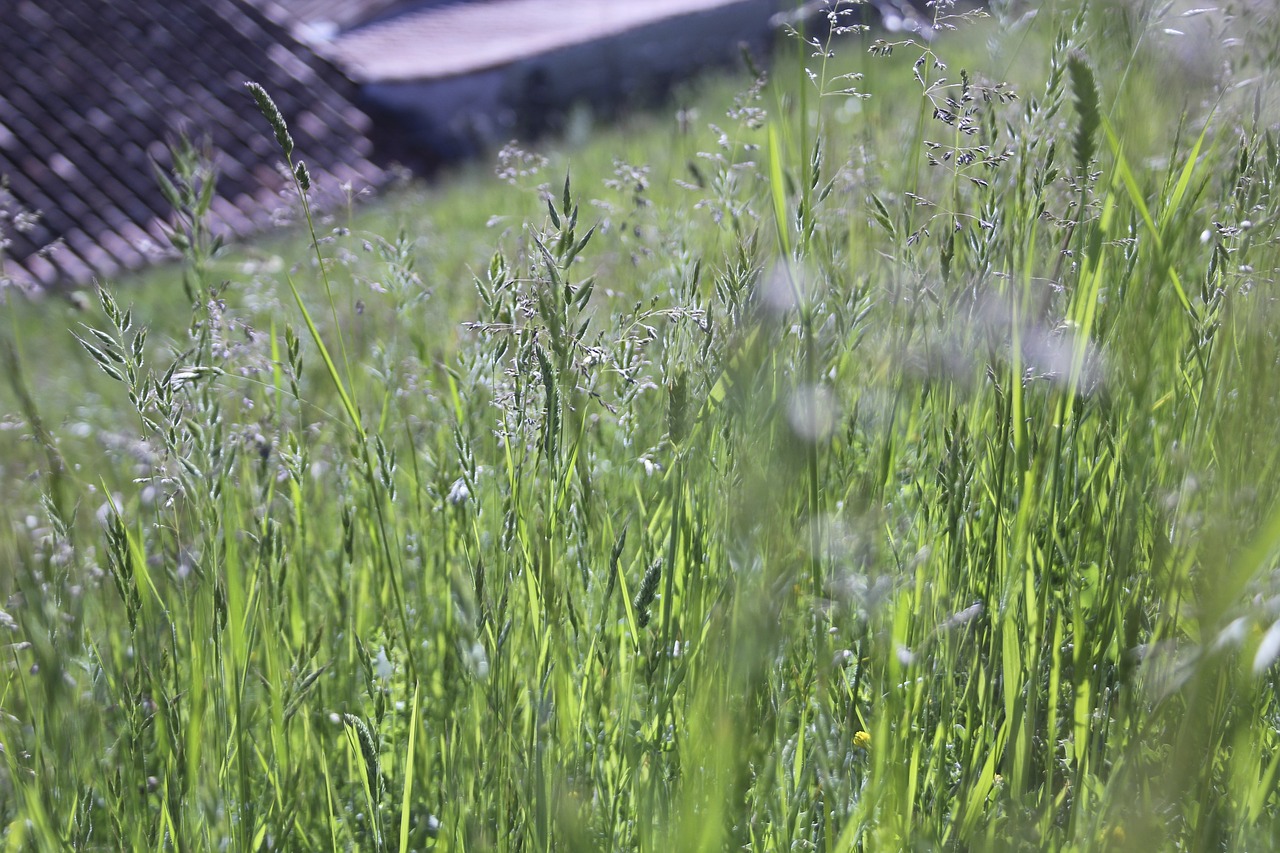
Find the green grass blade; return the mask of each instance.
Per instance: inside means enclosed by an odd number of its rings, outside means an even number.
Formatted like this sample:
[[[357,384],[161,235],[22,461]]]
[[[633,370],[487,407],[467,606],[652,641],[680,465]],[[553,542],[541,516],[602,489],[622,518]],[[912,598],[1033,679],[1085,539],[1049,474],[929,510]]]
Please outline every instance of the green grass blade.
[[[403,851],[409,850],[410,821],[416,761],[416,739],[419,726],[418,707],[420,688],[415,684],[409,712],[409,736],[404,765],[405,777],[401,801],[401,815],[398,850]]]
[[[782,257],[787,258],[791,257],[790,227],[787,212],[786,188],[782,165],[784,153],[776,124],[771,122],[768,127],[768,172],[770,192],[775,223]]]
[[[1129,199],[1139,213],[1156,248],[1157,257],[1164,263],[1171,283],[1175,289],[1179,301],[1189,316],[1194,319],[1198,317],[1176,270],[1168,263],[1160,228],[1156,225],[1141,189],[1124,154],[1123,147],[1110,121],[1104,115],[1103,127],[1115,159],[1115,167],[1117,175],[1125,188]]]
[[[285,275],[292,294],[307,327],[308,331],[322,358],[331,381],[354,428],[361,438],[365,438],[365,431],[358,411],[317,328],[291,275]]]

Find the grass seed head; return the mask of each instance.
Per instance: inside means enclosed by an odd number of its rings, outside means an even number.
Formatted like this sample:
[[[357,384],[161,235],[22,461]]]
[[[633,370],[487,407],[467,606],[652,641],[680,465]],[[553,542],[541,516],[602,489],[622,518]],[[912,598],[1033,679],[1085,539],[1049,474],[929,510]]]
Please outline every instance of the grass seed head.
[[[286,159],[291,157],[294,147],[293,139],[289,133],[284,119],[278,107],[260,84],[251,81],[244,84],[255,100],[260,111],[270,124]]]
[[[656,595],[661,573],[663,560],[660,556],[650,565],[643,578],[642,583],[634,602],[637,624],[642,628],[647,626],[650,620],[650,609]]]

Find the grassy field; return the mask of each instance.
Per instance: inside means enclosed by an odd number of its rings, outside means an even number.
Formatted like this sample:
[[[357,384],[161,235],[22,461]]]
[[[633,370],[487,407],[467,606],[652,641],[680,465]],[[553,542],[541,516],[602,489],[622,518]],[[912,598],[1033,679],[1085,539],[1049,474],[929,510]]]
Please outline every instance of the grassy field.
[[[602,128],[575,112],[561,138],[401,190],[371,206],[313,217],[295,200],[301,232],[212,256],[199,214],[200,168],[175,175],[186,265],[88,295],[87,305],[9,300],[0,343],[0,815],[4,850],[1264,850],[1279,836],[1280,424],[1280,163],[1277,28],[1266,5],[1227,14],[1102,1],[1040,4],[1034,16],[1003,2],[927,47],[866,34],[784,47],[768,71],[698,83],[665,109]],[[285,115],[273,127],[292,166],[308,153],[289,151]]]

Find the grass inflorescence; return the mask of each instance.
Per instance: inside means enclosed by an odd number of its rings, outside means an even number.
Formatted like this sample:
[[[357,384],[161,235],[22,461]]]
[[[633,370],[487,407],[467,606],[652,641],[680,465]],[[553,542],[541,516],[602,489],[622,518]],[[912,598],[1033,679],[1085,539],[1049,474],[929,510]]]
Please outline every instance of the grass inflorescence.
[[[208,155],[184,143],[161,182],[175,208],[171,240],[186,262],[131,290],[100,288],[84,310],[10,300],[0,461],[0,839],[7,849],[546,850],[1263,849],[1280,826],[1277,660],[1280,656],[1280,376],[1273,270],[1280,268],[1280,136],[1265,85],[1278,67],[1264,6],[1228,13],[1139,4],[989,4],[995,23],[932,3],[934,41],[878,38],[840,2],[817,35],[797,33],[768,68],[749,56],[747,78],[681,91],[672,121],[649,115],[539,153],[514,142],[499,153],[497,175],[466,169],[357,215],[312,210],[310,176],[268,91],[249,87],[290,176],[303,239],[227,250],[206,227],[215,178]],[[1193,27],[1214,55],[1160,65]]]

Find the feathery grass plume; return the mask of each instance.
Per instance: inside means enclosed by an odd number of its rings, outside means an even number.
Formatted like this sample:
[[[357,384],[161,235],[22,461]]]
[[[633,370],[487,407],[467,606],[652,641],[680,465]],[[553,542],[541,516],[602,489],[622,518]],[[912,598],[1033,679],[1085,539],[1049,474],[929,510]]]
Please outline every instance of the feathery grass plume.
[[[303,191],[309,191],[311,184],[310,177],[305,162],[300,160],[295,166],[294,175],[299,185]]]
[[[667,416],[668,437],[672,444],[678,446],[688,434],[689,429],[688,416],[689,412],[688,399],[688,379],[686,370],[678,367],[667,384],[668,397]]]
[[[605,591],[602,602],[606,609],[614,591],[620,567],[620,561],[625,545],[628,527],[624,525],[612,548],[609,561],[609,572]]]
[[[107,518],[107,527],[106,531],[107,545],[106,550],[108,571],[125,608],[131,636],[137,629],[139,615],[142,605],[141,595],[138,588],[136,553],[129,543],[129,536],[125,521],[121,516],[117,507],[111,506]]]
[[[535,343],[533,348],[537,361],[546,396],[541,446],[548,457],[554,457],[559,446],[560,434],[560,402],[555,373],[550,362],[541,346]]]
[[[1088,62],[1079,51],[1072,53],[1068,59],[1068,69],[1075,106],[1079,121],[1073,139],[1073,147],[1077,169],[1082,173],[1086,173],[1096,151],[1096,135],[1101,123],[1099,104],[1100,99],[1094,73]]]
[[[286,159],[290,158],[294,149],[294,143],[280,110],[266,91],[261,85],[255,82],[249,81],[244,84],[254,98],[261,113],[267,119],[273,130]]]
[[[663,558],[661,556],[654,560],[643,577],[641,586],[637,593],[633,605],[638,626],[642,628],[647,626],[650,620],[650,608],[655,598],[662,571]]]
[[[153,159],[151,163],[154,178],[170,209],[169,221],[162,225],[168,241],[183,257],[182,278],[184,293],[192,304],[199,302],[211,286],[209,266],[223,249],[223,236],[212,233],[209,218],[219,176],[209,138],[196,142],[184,134],[168,144],[171,165],[166,169]]]
[[[33,231],[41,221],[41,213],[37,210],[29,209],[14,196],[10,188],[10,180],[8,175],[0,173],[0,305],[5,304],[6,293],[11,287],[21,292],[25,287],[21,279],[15,278],[6,273],[6,264],[7,252],[12,243],[12,239],[15,234],[23,234]],[[52,249],[52,245],[41,246],[36,254],[45,255]]]
[[[343,715],[343,721],[355,734],[365,766],[369,791],[375,807],[381,803],[384,795],[384,787],[379,753],[375,737],[366,723],[357,716],[349,713]]]

